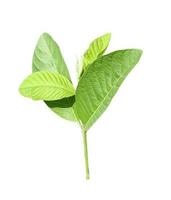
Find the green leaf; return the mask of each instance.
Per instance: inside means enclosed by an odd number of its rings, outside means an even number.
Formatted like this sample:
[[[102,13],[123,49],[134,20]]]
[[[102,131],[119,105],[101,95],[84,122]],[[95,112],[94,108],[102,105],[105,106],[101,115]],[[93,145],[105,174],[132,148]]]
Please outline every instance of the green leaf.
[[[48,33],[43,33],[40,37],[36,46],[33,57],[32,66],[32,70],[33,72],[42,71],[50,71],[57,72],[64,76],[70,80],[71,80],[67,67],[61,53],[60,49],[58,45]],[[64,103],[66,104],[66,103],[63,99],[57,100],[57,102],[56,107],[50,107],[50,103],[49,101],[48,107],[54,112],[58,115],[65,119],[73,121],[76,121],[75,115],[73,113],[73,109],[70,105],[72,102],[70,98],[67,102],[67,104],[69,104],[64,108],[60,106]],[[75,102],[75,97],[74,100]],[[53,103],[54,104],[55,100]]]
[[[67,120],[71,121],[76,122],[77,120],[73,107],[64,108],[58,107],[54,107],[56,108],[51,108],[52,111],[56,113],[61,117]]]
[[[32,64],[32,70],[33,72],[42,71],[47,71],[58,72],[69,79],[70,80],[71,80],[67,67],[63,58],[59,47],[55,41],[53,39],[48,33],[43,33],[40,37],[36,46],[33,57]]]
[[[142,51],[138,49],[128,49],[126,50],[120,50],[101,57],[94,62],[90,66],[86,72],[82,77],[80,81],[76,90],[76,100],[75,107],[78,119],[80,120],[85,130],[89,129],[94,123],[102,114],[106,109],[111,101],[113,96],[115,95],[121,84],[128,74],[137,63],[141,57]]]
[[[89,46],[89,47],[84,54],[83,59],[83,67],[84,71],[86,71],[89,65],[92,63],[99,57],[104,53],[108,46],[110,41],[111,35],[112,34],[108,33],[104,35],[100,37],[99,37],[91,42]]]
[[[77,121],[77,119],[74,111],[73,106],[75,102],[75,96],[71,96],[71,97],[64,98],[59,100],[51,101],[45,101],[45,102],[50,109],[61,117],[68,120],[73,121]]]
[[[74,88],[71,82],[66,78],[58,73],[52,72],[43,71],[41,72],[37,72],[32,74],[26,78],[23,82],[20,87],[20,92],[23,96],[28,97],[30,97],[35,100],[56,100],[61,99],[65,97],[69,97],[74,95],[75,93]]]

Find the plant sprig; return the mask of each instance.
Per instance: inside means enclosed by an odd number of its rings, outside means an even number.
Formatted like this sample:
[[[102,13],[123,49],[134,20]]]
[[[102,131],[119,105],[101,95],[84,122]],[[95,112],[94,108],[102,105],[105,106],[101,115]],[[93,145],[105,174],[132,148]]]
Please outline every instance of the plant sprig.
[[[87,132],[90,128],[98,119],[106,109],[108,106],[124,80],[138,62],[142,54],[142,50],[138,49],[128,49],[116,51],[105,55],[104,54],[110,42],[111,34],[108,33],[92,41],[82,57],[82,64],[78,84],[76,90],[74,88],[65,62],[59,47],[58,45],[49,34],[43,33],[39,39],[34,52],[32,64],[32,74],[25,79],[20,86],[19,90],[22,95],[33,99],[34,100],[43,100],[50,109],[62,118],[76,122],[80,125],[82,131],[84,151],[86,175],[86,179],[90,179],[89,170],[87,140]]]

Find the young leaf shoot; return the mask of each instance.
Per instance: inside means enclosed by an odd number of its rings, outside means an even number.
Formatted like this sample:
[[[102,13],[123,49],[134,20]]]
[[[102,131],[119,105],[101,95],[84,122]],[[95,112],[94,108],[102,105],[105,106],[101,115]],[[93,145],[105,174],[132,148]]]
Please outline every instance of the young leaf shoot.
[[[33,99],[34,100],[43,100],[50,109],[62,118],[78,123],[82,131],[82,136],[83,140],[85,163],[86,179],[90,179],[88,157],[87,136],[87,132],[103,113],[106,109],[115,95],[125,78],[138,62],[142,54],[142,50],[138,49],[130,49],[120,50],[104,55],[104,53],[108,46],[110,41],[111,36],[110,32],[92,41],[82,57],[82,63],[80,76],[76,90],[75,90],[71,80],[70,75],[59,47],[58,45],[48,33],[43,33],[40,37],[34,51],[32,66],[32,72],[20,85],[19,90],[22,95]]]

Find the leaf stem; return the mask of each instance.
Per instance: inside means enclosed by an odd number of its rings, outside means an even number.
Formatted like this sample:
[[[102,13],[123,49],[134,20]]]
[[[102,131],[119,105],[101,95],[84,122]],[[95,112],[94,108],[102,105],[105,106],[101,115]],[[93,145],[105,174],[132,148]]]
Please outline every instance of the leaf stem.
[[[82,130],[83,143],[84,147],[84,152],[85,166],[86,175],[86,179],[90,179],[89,170],[88,154],[87,139],[87,131],[83,129]]]

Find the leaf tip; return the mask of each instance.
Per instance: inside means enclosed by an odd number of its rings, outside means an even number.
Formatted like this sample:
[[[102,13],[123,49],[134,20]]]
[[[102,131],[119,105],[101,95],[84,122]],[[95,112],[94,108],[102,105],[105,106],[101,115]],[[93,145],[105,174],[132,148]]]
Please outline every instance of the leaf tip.
[[[25,80],[27,79],[24,79],[20,85],[18,89],[18,91],[20,94],[21,95],[25,97],[29,97],[27,96],[24,86],[25,88]]]
[[[112,34],[109,32],[105,34],[101,37],[107,38],[105,39],[109,42],[110,42]]]
[[[111,32],[107,32],[105,35],[110,38],[111,38],[112,35]]]
[[[51,35],[49,33],[45,32],[43,32],[40,36],[40,40],[43,39],[41,40],[46,40],[51,38]]]
[[[43,37],[50,36],[49,33],[45,32],[44,32],[40,35]]]
[[[140,56],[141,55],[143,54],[143,50],[141,49],[136,49],[138,53],[139,51]]]
[[[139,58],[140,59],[143,53],[143,50],[141,49],[135,49]]]
[[[23,80],[19,86],[18,91],[20,94],[22,94],[22,86],[24,81]]]

